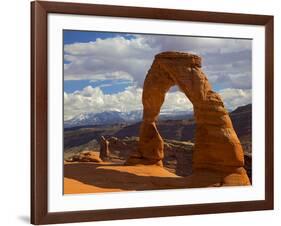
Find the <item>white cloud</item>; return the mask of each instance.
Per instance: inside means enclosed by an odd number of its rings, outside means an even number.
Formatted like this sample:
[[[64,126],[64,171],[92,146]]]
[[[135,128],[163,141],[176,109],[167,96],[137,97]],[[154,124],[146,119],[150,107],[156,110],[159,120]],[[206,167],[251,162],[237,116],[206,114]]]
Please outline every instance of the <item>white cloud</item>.
[[[140,109],[142,108],[141,101],[142,89],[134,87],[129,87],[124,91],[119,93],[111,94],[104,94],[99,87],[93,88],[91,86],[87,86],[81,91],[76,91],[73,93],[64,93],[64,116],[65,120],[69,119],[81,113],[88,112],[93,112],[97,113],[99,112],[116,110],[126,112]]]
[[[190,51],[201,55],[208,53],[230,53],[237,52],[251,49],[251,41],[249,40],[223,38],[205,37],[194,37],[180,36],[146,35],[148,36],[140,35],[136,35],[150,46],[155,48],[156,47],[164,51]]]
[[[252,90],[250,89],[244,89],[246,90],[240,89],[228,88],[226,89],[220,90],[219,94],[220,94],[223,100],[225,107],[230,110],[233,110],[238,107],[241,106],[251,103],[252,103]]]
[[[64,46],[65,56],[65,60],[70,63],[65,64],[64,73],[66,80],[86,79],[95,80],[93,81],[102,80],[121,79],[138,81],[142,80],[152,61],[154,54],[157,50],[153,49],[141,39],[132,39],[128,40],[123,37],[113,37],[115,38],[98,39],[94,42],[68,44]]]
[[[86,87],[82,90],[71,93],[64,93],[64,102],[65,120],[69,119],[81,113],[88,112],[99,112],[115,110],[129,112],[127,111],[142,110],[141,95],[142,97],[142,85],[146,74],[152,63],[154,55],[160,52],[169,50],[193,52],[199,54],[203,57],[203,69],[210,81],[213,87],[217,87],[227,109],[232,110],[239,106],[251,103],[251,82],[252,78],[251,53],[251,40],[207,38],[162,36],[154,35],[135,35],[135,38],[129,40],[121,36],[112,38],[102,39],[98,39],[94,42],[68,44],[64,46],[65,58],[66,62],[64,70],[65,80],[81,80],[86,79],[92,82],[108,80],[113,81],[109,84],[102,84],[94,88],[90,86]],[[192,111],[192,105],[182,92],[176,89],[172,89],[173,92],[168,92],[163,105],[161,111],[165,112],[170,111]],[[118,84],[123,82],[131,85],[121,92],[112,94],[104,94],[101,88],[114,85],[114,81]]]
[[[99,112],[116,110],[118,111],[127,112],[135,110],[142,110],[142,104],[141,100],[142,94],[142,89],[132,86],[121,92],[113,94],[104,94],[99,87],[93,88],[89,86],[80,91],[76,91],[72,93],[64,93],[64,119],[67,120],[81,113],[88,112],[93,112],[97,113]],[[180,90],[175,92],[169,92],[166,94],[165,101],[161,109],[162,112],[177,111],[192,111],[193,106],[186,96]],[[251,103],[251,90],[231,89],[225,89],[220,91],[220,93],[224,101],[224,103],[227,108],[232,110],[237,107],[246,104]]]
[[[195,37],[173,36],[147,35],[133,35],[135,38],[129,39],[120,36],[106,39],[98,39],[94,42],[66,44],[64,47],[66,64],[64,70],[65,80],[78,80],[87,79],[95,81],[102,80],[112,80],[116,79],[133,81],[140,87],[142,86],[145,76],[151,65],[155,54],[164,51],[184,51],[197,53],[203,57],[203,68],[210,80],[217,83],[222,83],[220,87],[225,88],[251,88],[251,40],[246,40],[215,38],[205,38]],[[242,74],[245,75],[239,82],[237,76]]]

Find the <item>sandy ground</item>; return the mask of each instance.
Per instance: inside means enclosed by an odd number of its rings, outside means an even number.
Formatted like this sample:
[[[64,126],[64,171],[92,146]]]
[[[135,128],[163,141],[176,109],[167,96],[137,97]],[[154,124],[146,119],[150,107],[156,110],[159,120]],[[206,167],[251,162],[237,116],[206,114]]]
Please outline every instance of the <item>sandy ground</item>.
[[[206,170],[198,171],[187,177],[178,176],[168,171],[162,167],[154,165],[148,165],[126,166],[122,164],[107,162],[64,162],[64,194],[94,193],[101,192],[135,191],[165,189],[188,188],[223,186],[228,186],[251,185],[246,176],[246,171],[243,169],[239,171],[227,173],[222,173],[222,172]]]
[[[91,163],[79,162],[77,163],[65,163],[64,168],[64,193],[67,194],[88,193],[121,191],[140,190],[166,189],[171,188],[180,188],[187,187],[184,178],[171,173],[163,168],[158,166],[126,166],[107,163]]]

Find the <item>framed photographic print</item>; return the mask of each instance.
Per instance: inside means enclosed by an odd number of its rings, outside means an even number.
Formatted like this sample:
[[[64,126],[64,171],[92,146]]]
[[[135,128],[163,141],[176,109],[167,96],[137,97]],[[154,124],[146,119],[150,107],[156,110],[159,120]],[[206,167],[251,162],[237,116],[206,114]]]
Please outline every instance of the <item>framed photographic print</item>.
[[[31,132],[31,224],[42,224],[185,215],[273,209],[273,16],[224,13],[166,9],[35,1],[31,3]]]

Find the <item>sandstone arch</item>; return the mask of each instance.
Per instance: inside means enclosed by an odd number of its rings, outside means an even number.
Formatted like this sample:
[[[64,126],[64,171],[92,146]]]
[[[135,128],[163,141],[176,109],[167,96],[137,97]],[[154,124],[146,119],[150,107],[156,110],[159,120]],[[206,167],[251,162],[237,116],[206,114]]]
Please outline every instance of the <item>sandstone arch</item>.
[[[207,78],[201,68],[201,59],[199,56],[187,53],[173,52],[164,52],[155,56],[153,63],[144,81],[142,101],[143,105],[143,120],[140,131],[140,138],[138,151],[132,154],[127,160],[127,164],[131,165],[140,164],[155,164],[162,165],[162,160],[164,156],[163,147],[163,141],[156,127],[155,122],[165,98],[165,95],[171,86],[177,85],[192,103],[194,108],[194,114],[196,123],[195,144],[193,158],[193,176],[200,180],[205,180],[203,175],[202,179],[202,172],[217,172],[215,177],[219,176],[221,178],[225,178],[219,183],[230,184],[249,184],[249,180],[244,169],[244,159],[243,150],[239,140],[234,130],[229,116],[219,95],[213,91]],[[229,174],[235,174],[229,182],[227,180]]]

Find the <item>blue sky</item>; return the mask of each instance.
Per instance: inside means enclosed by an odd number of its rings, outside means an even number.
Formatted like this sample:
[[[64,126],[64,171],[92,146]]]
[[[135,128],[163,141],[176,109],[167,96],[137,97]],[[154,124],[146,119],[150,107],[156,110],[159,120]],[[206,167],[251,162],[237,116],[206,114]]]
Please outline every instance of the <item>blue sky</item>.
[[[117,93],[123,91],[127,87],[133,83],[125,80],[125,83],[119,83],[122,81],[117,79],[118,80],[102,80],[93,82],[92,80],[64,80],[64,92],[71,93],[78,90],[81,90],[87,86],[100,87],[104,93],[108,94]],[[103,39],[103,40],[116,37],[123,37],[128,40],[135,38],[131,35],[121,33],[103,32],[86,31],[64,30],[63,37],[64,41],[64,45],[68,44],[79,43],[83,43],[94,42],[98,39]],[[65,59],[64,62],[66,64],[71,63]],[[109,86],[102,86],[104,85],[111,85]]]
[[[124,33],[108,32],[104,32],[86,31],[66,30],[64,30],[63,35],[64,33],[64,44],[71,44],[77,42],[82,42],[86,43],[88,42],[92,42],[96,41],[97,38],[103,39],[112,38],[118,36],[123,36],[127,38],[125,39],[130,39],[134,37],[131,35],[124,35]]]
[[[152,63],[154,55],[160,52],[167,51],[182,51],[195,53],[201,56],[203,60],[203,69],[216,92],[220,93],[223,98],[227,108],[232,109],[251,102],[252,70],[252,40],[179,36],[133,34],[89,31],[79,31],[65,30],[63,35],[64,47],[64,65],[65,119],[69,119],[79,114],[86,112],[100,112],[110,110],[129,111],[141,108],[141,99],[142,87],[146,74]],[[166,111],[179,110],[192,111],[192,105],[182,93],[178,89],[174,88],[169,91],[166,97],[165,102],[162,108]]]
[[[125,88],[133,84],[132,83],[132,82],[128,80],[121,80],[115,79],[117,80],[103,80],[99,81],[83,80],[65,80],[64,83],[64,91],[67,93],[72,93],[78,90],[82,90],[84,88],[88,86],[96,87],[100,87],[101,90],[106,94],[111,94],[121,92],[125,90]]]

